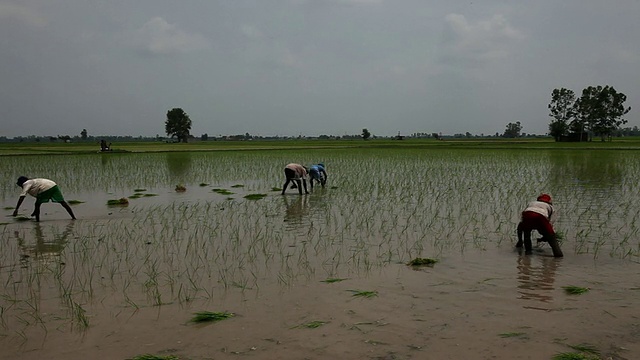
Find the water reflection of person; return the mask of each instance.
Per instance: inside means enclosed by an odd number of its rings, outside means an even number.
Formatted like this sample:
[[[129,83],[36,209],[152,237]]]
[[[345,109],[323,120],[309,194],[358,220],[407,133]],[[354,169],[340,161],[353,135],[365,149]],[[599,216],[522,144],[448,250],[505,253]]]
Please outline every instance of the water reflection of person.
[[[47,237],[44,233],[40,223],[36,223],[33,232],[35,239],[35,243],[30,242],[31,239],[20,235],[20,231],[15,231],[14,234],[18,242],[18,245],[21,249],[23,258],[32,257],[36,259],[42,259],[60,255],[66,244],[69,236],[73,233],[73,229],[75,222],[69,222],[62,233],[58,233],[54,231]]]
[[[284,221],[293,224],[300,224],[305,216],[309,214],[309,197],[297,197],[293,201],[288,197],[282,197],[286,208]]]
[[[517,257],[518,281],[518,287],[519,299],[531,300],[535,300],[543,302],[549,302],[553,300],[552,295],[554,289],[553,285],[555,280],[555,275],[560,263],[559,259],[546,256],[525,256],[521,255]]]

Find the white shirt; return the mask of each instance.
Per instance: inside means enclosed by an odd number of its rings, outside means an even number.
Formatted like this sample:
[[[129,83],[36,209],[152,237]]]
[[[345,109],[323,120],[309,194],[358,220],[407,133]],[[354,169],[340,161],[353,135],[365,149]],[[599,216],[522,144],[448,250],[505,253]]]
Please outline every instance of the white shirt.
[[[540,214],[544,216],[549,220],[553,212],[553,206],[547,203],[539,201],[532,201],[534,202],[529,203],[527,207],[524,211],[527,212],[527,211],[534,212]]]
[[[48,179],[37,178],[35,179],[30,179],[24,182],[22,188],[22,192],[20,196],[25,196],[28,194],[34,197],[36,197],[41,193],[48,190],[57,185],[56,183]]]

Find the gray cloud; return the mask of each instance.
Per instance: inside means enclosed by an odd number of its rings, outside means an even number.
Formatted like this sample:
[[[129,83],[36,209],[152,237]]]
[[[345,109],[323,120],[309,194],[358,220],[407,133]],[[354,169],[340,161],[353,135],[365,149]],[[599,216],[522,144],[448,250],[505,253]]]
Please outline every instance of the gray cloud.
[[[178,53],[188,53],[210,48],[209,42],[202,35],[195,33],[189,33],[168,22],[161,17],[155,17],[144,23],[141,28],[137,30],[133,36],[133,41],[136,46],[152,54],[161,55],[166,55]]]

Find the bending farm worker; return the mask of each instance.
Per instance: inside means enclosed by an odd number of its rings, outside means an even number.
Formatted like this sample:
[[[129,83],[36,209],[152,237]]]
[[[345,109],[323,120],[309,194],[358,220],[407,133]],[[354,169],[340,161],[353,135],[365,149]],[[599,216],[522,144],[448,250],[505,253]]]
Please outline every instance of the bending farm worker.
[[[524,243],[525,250],[525,254],[532,254],[531,231],[535,230],[542,235],[541,241],[548,242],[552,249],[554,257],[563,257],[563,254],[559,246],[554,229],[550,221],[553,211],[552,198],[547,194],[541,194],[537,199],[529,204],[522,213],[520,221],[517,228],[518,241],[516,247],[521,248]]]
[[[286,166],[284,170],[286,178],[286,181],[283,186],[282,191],[283,196],[290,182],[297,186],[300,195],[302,195],[302,184],[304,187],[305,194],[309,193],[307,189],[307,184],[306,180],[308,176],[308,172],[306,168],[299,164],[291,163]],[[296,188],[293,185],[292,188]]]
[[[309,168],[311,190],[313,190],[314,182],[315,181],[316,181],[321,184],[321,185],[324,189],[327,179],[327,173],[325,169],[325,165],[323,163],[319,163],[316,165],[311,165]]]
[[[28,194],[36,198],[35,204],[35,208],[31,216],[35,216],[37,222],[40,220],[40,208],[42,203],[53,201],[61,204],[69,214],[74,221],[76,218],[71,208],[65,200],[57,184],[51,180],[40,178],[30,179],[24,176],[20,176],[18,179],[16,184],[22,188],[22,191],[15,209],[12,215],[17,217],[18,211],[26,196]]]

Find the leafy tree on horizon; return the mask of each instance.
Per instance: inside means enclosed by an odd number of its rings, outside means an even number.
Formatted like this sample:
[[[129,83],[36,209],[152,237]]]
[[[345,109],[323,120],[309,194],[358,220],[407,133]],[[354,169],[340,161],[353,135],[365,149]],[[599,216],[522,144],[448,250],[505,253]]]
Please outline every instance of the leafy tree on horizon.
[[[562,135],[566,135],[570,132],[580,135],[580,140],[586,132],[601,137],[602,142],[619,130],[622,125],[628,122],[623,118],[632,108],[623,106],[627,96],[608,85],[606,86],[590,86],[584,89],[580,97],[576,99],[574,91],[564,88],[554,89],[552,93],[552,100],[548,106],[552,120],[549,125],[550,134],[558,141]]]
[[[520,134],[522,130],[522,126],[520,122],[519,121],[515,123],[511,123],[507,124],[503,137],[508,138],[515,138],[520,137]]]
[[[362,131],[362,135],[361,135],[364,140],[368,140],[371,136],[371,134],[367,128],[364,128]]]
[[[88,136],[88,133],[86,129],[83,129],[81,132],[81,139],[86,140]]]
[[[188,115],[180,108],[174,108],[167,112],[167,118],[165,122],[165,128],[167,135],[173,137],[177,137],[179,141],[187,143],[191,128],[192,122]]]
[[[553,118],[549,125],[549,134],[557,141],[559,141],[561,136],[567,135],[570,128],[569,124],[574,119],[575,115],[573,108],[575,101],[575,93],[569,89],[562,88],[560,89],[554,89],[552,93],[552,98],[550,103],[548,106],[550,112],[549,116]]]
[[[580,98],[576,100],[574,107],[576,115],[576,119],[581,127],[589,130],[599,137],[604,141],[606,137],[610,138],[612,133],[628,122],[622,117],[630,111],[630,107],[625,108],[624,104],[626,97],[625,93],[618,92],[612,87],[608,85],[604,87],[600,86],[590,86],[584,89]]]

